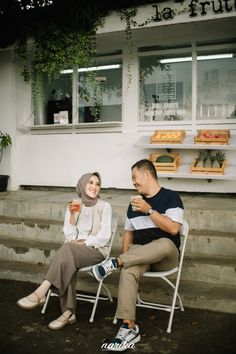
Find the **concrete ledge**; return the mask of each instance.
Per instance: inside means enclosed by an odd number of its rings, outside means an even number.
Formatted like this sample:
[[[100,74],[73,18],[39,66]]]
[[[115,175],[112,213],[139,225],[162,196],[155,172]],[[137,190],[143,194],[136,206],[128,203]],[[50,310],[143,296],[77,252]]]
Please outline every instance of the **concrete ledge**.
[[[180,292],[185,307],[203,309],[215,311],[236,314],[236,299],[235,297],[236,287],[229,287],[212,285],[205,282],[181,281],[180,286]],[[23,281],[28,281],[32,283],[39,284],[44,278],[47,267],[40,265],[21,262],[16,262],[0,261],[0,278],[5,279]],[[149,280],[143,279],[140,283],[140,293],[141,297],[148,301],[152,301],[168,303],[170,299],[170,288],[165,285],[160,279],[155,280],[147,279]],[[88,276],[80,273],[78,277],[77,287],[79,290],[94,293],[96,282]],[[117,298],[119,272],[111,274],[105,281],[105,285],[109,287],[113,297]]]

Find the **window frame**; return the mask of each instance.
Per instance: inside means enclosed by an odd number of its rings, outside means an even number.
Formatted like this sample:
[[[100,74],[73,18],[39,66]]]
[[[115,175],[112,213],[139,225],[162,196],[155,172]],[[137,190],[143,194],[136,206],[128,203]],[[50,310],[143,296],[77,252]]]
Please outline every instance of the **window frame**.
[[[192,114],[190,120],[172,121],[156,121],[146,122],[138,120],[137,125],[139,129],[153,129],[153,126],[157,125],[161,127],[180,126],[184,126],[188,129],[189,128],[198,129],[202,125],[226,125],[228,126],[236,124],[236,119],[234,123],[234,121],[227,119],[209,119],[209,120],[197,118],[197,55],[204,51],[210,53],[215,51],[234,52],[236,51],[236,44],[232,43],[227,43],[227,39],[224,44],[213,44],[201,45],[194,41],[191,42],[191,45],[185,45],[181,48],[177,48],[163,49],[163,50],[159,48],[155,50],[146,51],[139,47],[138,55],[139,71],[140,73],[140,58],[145,56],[176,55],[176,57],[180,57],[188,51],[190,52],[190,56],[192,56]],[[140,111],[140,80],[139,82],[139,88],[138,92],[139,96],[138,103],[138,111]]]

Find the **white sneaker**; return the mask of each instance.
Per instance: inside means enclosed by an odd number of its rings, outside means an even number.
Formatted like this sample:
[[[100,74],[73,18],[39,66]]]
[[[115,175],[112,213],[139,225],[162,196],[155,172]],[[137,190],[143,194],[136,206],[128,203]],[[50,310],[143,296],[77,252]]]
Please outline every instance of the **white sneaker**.
[[[104,349],[108,351],[115,351],[120,352],[124,351],[128,349],[133,349],[135,345],[135,343],[139,342],[141,339],[139,328],[136,324],[134,328],[129,328],[127,322],[120,327],[120,328],[115,338],[111,341],[105,344],[104,343]]]
[[[118,269],[118,263],[116,258],[109,258],[98,264],[93,267],[93,273],[95,278],[99,281],[101,281],[102,280],[112,272]]]

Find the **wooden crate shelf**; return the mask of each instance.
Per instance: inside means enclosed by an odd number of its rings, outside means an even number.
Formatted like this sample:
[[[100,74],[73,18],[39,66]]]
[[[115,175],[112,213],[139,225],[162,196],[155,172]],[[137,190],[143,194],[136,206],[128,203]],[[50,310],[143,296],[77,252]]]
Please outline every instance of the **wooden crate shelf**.
[[[185,136],[185,131],[183,130],[155,130],[150,139],[150,143],[153,144],[163,144],[168,143],[177,144],[182,143],[183,140]]]
[[[212,144],[227,145],[229,141],[230,135],[230,130],[198,130],[197,132],[197,136],[194,137],[194,143],[197,144]]]
[[[163,172],[175,173],[180,165],[180,155],[178,154],[173,154],[167,153],[165,154],[161,153],[153,153],[149,155],[149,160],[152,161],[155,167],[158,172]],[[156,159],[160,156],[164,156],[162,155],[169,156],[170,156],[174,158],[173,162],[156,162]]]
[[[195,159],[192,164],[191,169],[191,173],[202,174],[207,174],[205,175],[212,174],[219,174],[224,175],[225,173],[225,169],[227,165],[227,160],[224,160],[222,166],[219,168],[201,167],[195,167],[196,161],[196,159]]]

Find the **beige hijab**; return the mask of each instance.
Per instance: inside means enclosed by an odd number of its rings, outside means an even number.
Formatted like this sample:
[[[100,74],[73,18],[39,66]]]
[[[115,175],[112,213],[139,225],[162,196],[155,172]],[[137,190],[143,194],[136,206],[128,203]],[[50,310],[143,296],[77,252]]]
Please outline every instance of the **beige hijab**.
[[[83,204],[88,207],[93,206],[97,203],[99,196],[95,197],[97,198],[92,198],[87,195],[86,192],[86,186],[90,178],[94,175],[98,178],[101,186],[101,178],[99,173],[98,172],[94,172],[92,173],[87,173],[81,176],[81,177],[78,181],[77,185],[76,186],[76,190],[78,195],[82,200]]]

